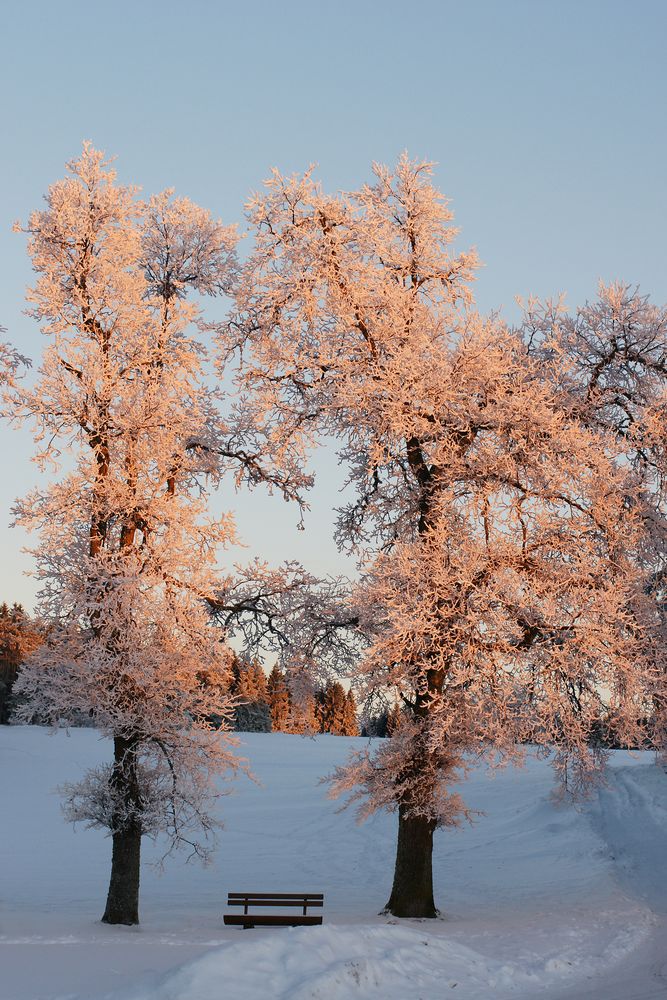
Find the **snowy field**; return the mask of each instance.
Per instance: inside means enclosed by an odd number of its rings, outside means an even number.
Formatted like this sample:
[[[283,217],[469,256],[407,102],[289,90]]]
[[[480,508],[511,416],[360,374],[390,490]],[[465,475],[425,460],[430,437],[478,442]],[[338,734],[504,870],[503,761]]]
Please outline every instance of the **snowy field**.
[[[98,1000],[104,996],[118,1000],[311,1000],[440,1000],[449,996],[471,1000],[508,997],[594,1000],[650,1000],[667,997],[667,777],[650,756],[615,753],[608,786],[581,811],[551,803],[552,776],[546,763],[533,760],[524,769],[473,775],[462,788],[468,805],[486,812],[473,827],[437,834],[435,857],[436,902],[443,914],[437,921],[398,921],[378,915],[390,892],[396,819],[380,815],[359,828],[350,813],[338,813],[317,781],[363,741],[329,736],[243,735],[244,750],[262,786],[241,779],[219,805],[226,824],[214,864],[207,868],[171,859],[162,876],[147,863],[159,857],[159,845],[147,844],[142,880],[140,928],[108,927],[99,923],[107,887],[111,843],[99,832],[73,829],[62,820],[56,786],[110,756],[110,746],[89,729],[51,737],[32,727],[0,728],[0,1000]],[[241,930],[222,926],[222,915],[227,891],[324,891],[324,926],[314,928]]]

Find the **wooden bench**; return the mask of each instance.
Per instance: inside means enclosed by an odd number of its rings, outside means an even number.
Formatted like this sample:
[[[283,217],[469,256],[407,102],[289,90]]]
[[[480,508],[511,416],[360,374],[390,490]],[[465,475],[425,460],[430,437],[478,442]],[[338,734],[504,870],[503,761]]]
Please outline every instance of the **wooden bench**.
[[[224,923],[228,925],[240,925],[247,929],[256,926],[283,926],[316,925],[322,924],[322,915],[307,914],[308,907],[323,907],[323,893],[228,893],[228,907],[243,906],[243,914],[224,914]],[[265,908],[276,907],[301,908],[302,913],[286,914],[267,914],[249,913],[249,907]]]

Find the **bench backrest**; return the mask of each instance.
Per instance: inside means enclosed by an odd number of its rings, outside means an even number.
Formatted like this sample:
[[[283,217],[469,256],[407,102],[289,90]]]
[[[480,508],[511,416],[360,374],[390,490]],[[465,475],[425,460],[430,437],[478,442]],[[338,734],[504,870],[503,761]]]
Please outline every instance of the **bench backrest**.
[[[246,907],[250,905],[265,907],[282,906],[323,907],[323,893],[235,893],[229,892],[227,906],[242,906]]]

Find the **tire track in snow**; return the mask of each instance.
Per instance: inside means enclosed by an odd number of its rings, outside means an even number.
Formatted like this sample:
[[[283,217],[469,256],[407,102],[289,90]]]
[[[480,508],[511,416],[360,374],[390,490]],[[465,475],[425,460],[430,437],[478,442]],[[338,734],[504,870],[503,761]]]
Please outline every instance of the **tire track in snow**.
[[[587,808],[591,824],[606,846],[614,877],[624,894],[644,904],[655,916],[654,930],[649,941],[645,943],[609,977],[573,992],[559,994],[560,1000],[667,1000],[667,776],[661,767],[653,764],[609,768],[606,786],[599,790],[597,800]]]
[[[591,806],[590,815],[593,827],[606,844],[618,883],[629,896],[640,899],[657,914],[667,917],[667,776],[661,767],[654,765],[610,768],[607,786],[599,790],[597,803]]]

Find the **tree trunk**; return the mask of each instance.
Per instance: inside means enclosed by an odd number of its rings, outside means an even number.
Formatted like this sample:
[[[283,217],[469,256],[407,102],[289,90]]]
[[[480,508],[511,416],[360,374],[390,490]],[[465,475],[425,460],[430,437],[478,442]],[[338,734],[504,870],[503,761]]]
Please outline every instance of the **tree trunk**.
[[[434,903],[432,872],[432,854],[435,825],[434,821],[421,816],[405,816],[405,806],[399,806],[397,853],[392,891],[385,910],[398,917],[412,917],[433,918],[439,915]]]
[[[135,925],[139,923],[138,907],[140,875],[140,855],[142,831],[140,816],[141,802],[136,760],[134,753],[134,742],[130,739],[117,736],[114,740],[114,767],[111,781],[120,794],[122,805],[119,809],[118,820],[114,822],[111,875],[106,906],[102,921],[111,924]]]
[[[139,923],[138,907],[140,870],[141,825],[135,821],[122,830],[113,834],[112,867],[106,906],[102,921],[111,924],[135,925]]]

